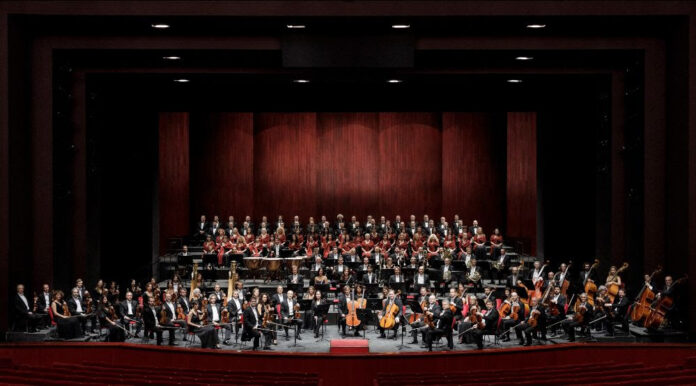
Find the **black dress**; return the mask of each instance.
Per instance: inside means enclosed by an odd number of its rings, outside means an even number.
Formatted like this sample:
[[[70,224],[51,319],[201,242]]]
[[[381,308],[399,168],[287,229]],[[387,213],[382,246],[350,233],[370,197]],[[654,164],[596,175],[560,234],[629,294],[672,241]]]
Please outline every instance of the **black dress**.
[[[60,316],[54,315],[54,320],[57,325],[57,331],[60,338],[67,339],[72,339],[80,337],[83,335],[81,326],[80,322],[78,318],[61,318]],[[58,312],[63,312],[63,305],[65,302],[60,302],[54,301],[55,307]]]
[[[213,348],[217,346],[219,342],[218,339],[217,331],[213,325],[207,325],[200,327],[195,327],[189,324],[189,331],[194,332],[199,339],[201,343],[201,348]],[[195,311],[191,317],[191,323],[197,324],[201,323],[200,319]]]
[[[125,332],[123,329],[116,325],[111,324],[110,322],[105,319],[108,317],[111,319],[106,312],[108,306],[100,306],[97,315],[100,322],[100,326],[108,328],[109,332],[105,339],[105,342],[124,342],[126,339]],[[112,320],[116,323],[120,323],[116,320]]]

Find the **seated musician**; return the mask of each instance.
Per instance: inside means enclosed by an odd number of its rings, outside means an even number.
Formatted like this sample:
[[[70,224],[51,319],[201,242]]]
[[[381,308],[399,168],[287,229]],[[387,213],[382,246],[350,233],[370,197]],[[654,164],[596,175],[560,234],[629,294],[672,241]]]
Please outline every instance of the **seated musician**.
[[[591,320],[594,313],[594,308],[587,300],[587,294],[581,293],[576,303],[572,314],[569,314],[567,319],[562,322],[561,324],[566,333],[568,334],[570,343],[575,341],[575,327],[586,327]]]
[[[17,292],[14,298],[14,304],[15,330],[27,328],[29,332],[36,332],[36,327],[41,316],[37,314],[38,308],[38,299],[34,299],[34,301],[30,303],[24,293],[24,284],[18,284],[16,288]]]
[[[428,351],[432,351],[432,345],[433,341],[440,337],[444,336],[446,337],[449,349],[453,349],[452,326],[453,316],[448,299],[444,299],[442,302],[442,312],[438,315],[433,317],[435,318],[434,328],[429,328],[425,337]]]
[[[216,296],[217,299],[216,299],[218,303],[222,303],[224,300],[226,296],[226,294],[221,290],[221,286],[219,284],[215,284],[214,289],[214,290],[211,294]]]
[[[603,323],[592,323],[590,328],[594,328],[597,331],[601,331],[605,321],[607,313],[606,304],[610,303],[610,300],[608,296],[608,290],[606,286],[600,285],[594,298],[594,310],[593,319],[605,318],[600,320]]]
[[[391,258],[387,258],[384,266],[383,269],[390,270],[388,269],[393,269],[397,266],[394,263],[392,258],[390,257]]]
[[[343,257],[339,255],[337,263],[332,269],[334,279],[335,278],[341,278],[343,275],[344,271],[351,269],[347,267],[344,263]]]
[[[371,255],[371,256],[374,260],[376,266],[380,266],[384,259],[384,256],[383,251],[379,246],[375,246],[375,247]]]
[[[263,293],[258,301],[256,306],[262,321],[262,333],[264,336],[264,350],[271,350],[270,346],[271,344],[277,345],[277,335],[276,328],[277,324],[276,320],[278,314],[275,308],[271,304],[270,298],[267,293]],[[273,324],[265,325],[265,320]]]
[[[419,292],[419,288],[424,286],[426,287],[430,287],[430,284],[428,276],[425,272],[425,267],[421,265],[418,269],[417,273],[414,275],[413,282],[413,286],[414,290],[418,290]]]
[[[384,317],[386,317],[386,313],[388,309],[392,308],[391,305],[397,305],[397,312],[393,315],[395,322],[392,328],[395,335],[391,338],[395,340],[398,332],[398,328],[400,321],[400,317],[402,314],[403,305],[401,301],[400,297],[396,296],[393,289],[389,289],[386,299],[383,299],[383,306],[382,310],[378,312],[378,319],[380,320]],[[380,338],[386,338],[385,329],[379,326]]]
[[[328,284],[329,282],[328,278],[325,273],[323,267],[320,267],[315,277],[314,278],[314,283],[317,284]]]
[[[42,292],[38,294],[36,313],[43,315],[47,315],[51,302],[51,293],[50,288],[48,284],[43,284],[42,288]]]
[[[442,308],[438,305],[435,294],[428,297],[427,305],[422,316],[411,324],[412,329],[411,333],[413,337],[411,344],[417,344],[418,342],[417,336],[420,333],[424,346],[427,341],[426,338],[426,334],[430,327],[425,321],[426,317],[433,321],[442,312]],[[426,292],[426,288],[421,286],[421,291],[422,297]]]
[[[471,258],[469,267],[467,271],[466,276],[467,282],[472,284],[477,287],[481,284],[482,273],[480,268],[477,264],[477,258]]]
[[[388,282],[390,286],[397,284],[403,283],[405,282],[405,278],[404,277],[401,273],[401,268],[397,266],[393,268],[394,270],[394,274],[390,276]]]
[[[303,294],[302,299],[305,300],[313,300],[315,297],[316,289],[314,285],[310,285],[308,288],[307,292]],[[306,325],[302,328],[309,328],[308,325]]]
[[[613,302],[605,304],[605,306],[608,311],[607,316],[607,320],[605,324],[608,335],[614,336],[614,323],[621,323],[622,327],[621,327],[624,332],[628,332],[628,308],[630,303],[625,294],[625,289],[619,289],[619,291]]]
[[[411,257],[410,262],[405,268],[407,268],[417,270],[419,266],[418,267],[417,258],[415,257]]]
[[[499,312],[495,309],[493,300],[486,300],[486,309],[482,312],[484,328],[482,329],[476,328],[471,330],[470,332],[472,339],[476,344],[478,349],[483,349],[483,334],[495,334],[499,317]]]
[[[553,325],[552,330],[553,334],[557,328],[557,323],[564,319],[565,319],[565,307],[567,300],[565,296],[561,292],[561,287],[557,285],[553,288],[553,293],[550,297],[549,302],[549,306],[547,310],[547,322],[549,326]]]
[[[184,314],[188,314],[189,311],[191,306],[187,294],[187,289],[182,286],[181,288],[180,286],[178,293],[179,295],[176,300],[177,304],[178,305],[179,305],[183,308]]]
[[[350,285],[344,285],[342,289],[342,293],[338,294],[338,325],[342,331],[342,336],[345,337],[347,328],[346,321],[346,316],[349,312],[348,307],[348,303],[354,300],[351,293],[351,289]],[[357,328],[355,331],[355,336],[359,335]]]
[[[345,260],[343,260],[343,255],[339,252],[338,248],[334,245],[331,249],[326,258],[331,259],[335,261],[340,261],[341,263]]]
[[[368,265],[366,273],[363,276],[363,283],[366,284],[373,284],[377,283],[377,276],[378,275],[374,274],[373,269],[371,265]]]
[[[227,307],[229,314],[230,321],[234,324],[235,330],[235,335],[238,334],[241,323],[241,318],[243,310],[243,302],[239,298],[236,288],[232,293],[232,298],[228,300]],[[231,333],[231,328],[225,332],[225,339],[223,343],[229,344],[229,340]],[[282,293],[282,286],[279,286],[281,290]]]
[[[186,321],[189,331],[195,333],[201,343],[201,348],[220,348],[217,332],[212,324],[204,325],[201,320],[200,302],[196,301],[191,303],[191,307],[187,315]]]
[[[126,326],[130,326],[131,322],[135,323],[136,328],[136,332],[134,336],[137,338],[139,334],[142,327],[142,321],[136,317],[136,312],[138,305],[137,301],[133,300],[133,293],[129,291],[126,294],[126,298],[119,304],[120,310],[122,325]],[[184,292],[184,295],[186,290],[183,287],[179,290]],[[179,301],[183,300],[180,297]]]
[[[167,319],[172,326],[181,327],[186,328],[186,323],[185,319],[179,317],[176,311],[176,305],[171,294],[165,294],[165,300],[162,307],[165,309],[167,315]],[[209,298],[216,298],[215,294],[211,294]],[[211,305],[215,303],[215,301],[210,301]],[[217,309],[219,315],[219,303]],[[210,311],[208,315],[212,315]],[[208,307],[210,310],[210,303]]]
[[[460,260],[464,261],[466,266],[468,267],[473,256],[471,247],[470,245],[468,246],[460,248],[462,249],[461,255],[460,253],[459,260]]]
[[[482,294],[478,297],[479,299],[484,301],[491,300],[495,303],[496,299],[495,295],[494,294],[494,288],[487,285],[484,289],[484,293]]]
[[[51,304],[51,309],[54,321],[57,325],[57,332],[59,337],[63,339],[71,339],[80,337],[84,334],[77,316],[71,316],[67,302],[64,301],[63,296],[63,291],[57,290],[54,294]]]
[[[458,295],[458,290],[454,288],[450,288],[448,298],[450,305],[455,305],[454,318],[456,320],[460,320],[462,316],[461,313],[463,309],[463,301],[462,297]]]
[[[101,298],[96,313],[96,317],[98,318],[100,326],[108,328],[108,333],[104,341],[107,342],[124,342],[126,339],[125,330],[123,326],[121,325],[114,307],[108,298],[105,292]]]
[[[519,340],[520,345],[528,346],[532,345],[532,333],[545,330],[545,325],[543,319],[545,315],[542,307],[539,303],[539,298],[532,298],[530,301],[530,311],[527,320],[518,324],[515,328],[516,335]]]
[[[518,281],[522,280],[522,276],[519,271],[519,267],[517,266],[513,266],[509,268],[511,273],[508,277],[506,283],[506,287],[511,288],[517,286]]]
[[[453,271],[453,267],[451,264],[451,258],[445,258],[444,263],[440,268],[442,280],[443,287],[447,286],[451,283],[454,278]]]
[[[298,266],[294,265],[292,267],[292,271],[290,275],[288,275],[287,282],[289,284],[304,284],[303,277],[298,271]]]
[[[339,278],[339,283],[344,284],[350,284],[355,282],[355,277],[350,269],[346,269],[343,271],[343,275]]]
[[[311,266],[310,271],[314,272],[318,272],[323,266],[322,262],[322,258],[318,256],[318,257],[315,258],[315,261],[313,265]]]
[[[83,332],[86,332],[86,326],[87,318],[83,317],[86,313],[82,299],[80,297],[78,288],[74,287],[72,290],[72,295],[67,301],[68,307],[71,315],[76,316],[80,316],[79,321]],[[90,328],[94,329],[94,325]]]
[[[514,327],[523,321],[525,316],[525,309],[524,305],[520,300],[518,295],[516,292],[512,292],[510,296],[510,310],[509,314],[504,316],[502,315],[501,329],[505,332],[505,337],[503,337],[502,341],[506,342],[510,340],[509,336],[509,332],[512,327]]]
[[[257,308],[257,298],[251,297],[250,304],[243,313],[243,320],[244,324],[242,336],[243,341],[253,340],[253,345],[252,350],[257,350],[259,346],[259,341],[261,334],[260,330],[263,316],[259,312]],[[265,343],[264,349],[270,348],[268,339]]]
[[[359,270],[365,273],[370,265],[369,259],[368,257],[364,257],[363,259],[363,263],[359,266]]]
[[[296,313],[295,306],[298,306],[299,311],[299,305],[294,297],[294,291],[288,289],[287,294],[287,298],[281,305],[280,311],[282,319],[281,322],[284,326],[286,340],[289,340],[289,336],[288,332],[289,330],[288,326],[294,326],[295,330],[296,338],[301,341],[301,335],[302,318],[296,318]]]
[[[155,333],[157,340],[157,346],[162,344],[162,335],[165,328],[168,332],[169,336],[169,345],[175,345],[175,330],[166,317],[162,317],[161,311],[165,309],[164,306],[160,307],[156,307],[154,298],[149,298],[148,302],[145,306],[143,312],[143,318],[145,329],[145,334],[149,334],[150,332]]]

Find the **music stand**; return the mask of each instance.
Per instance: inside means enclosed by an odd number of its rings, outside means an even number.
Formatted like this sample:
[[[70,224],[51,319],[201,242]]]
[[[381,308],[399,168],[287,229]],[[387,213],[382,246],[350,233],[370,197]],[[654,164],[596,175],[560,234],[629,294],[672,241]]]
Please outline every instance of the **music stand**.
[[[438,269],[444,264],[444,260],[442,260],[442,258],[435,256],[433,257],[431,257],[428,261],[428,265],[433,268]]]
[[[389,278],[393,275],[394,275],[394,269],[385,269],[387,268],[380,270],[380,274],[379,277],[380,279],[386,281],[384,282],[388,282]]]
[[[365,293],[367,295],[374,294],[378,288],[378,283],[370,283],[368,284],[363,284]]]
[[[317,318],[318,323],[320,318],[321,320],[321,328],[322,330],[320,339],[315,341],[317,342],[321,341],[325,341],[324,336],[324,332],[325,328],[324,319],[326,315],[328,315],[329,310],[330,306],[334,303],[324,303],[326,304],[321,304],[317,306],[314,316]]]
[[[314,284],[315,288],[315,290],[320,291],[321,291],[322,294],[326,294],[329,292],[330,288],[330,284]]]
[[[369,308],[369,305],[365,308],[356,309],[356,313],[358,318],[361,322],[361,324],[363,332],[363,338],[365,338],[367,327],[370,322],[372,318],[373,312],[373,310]]]

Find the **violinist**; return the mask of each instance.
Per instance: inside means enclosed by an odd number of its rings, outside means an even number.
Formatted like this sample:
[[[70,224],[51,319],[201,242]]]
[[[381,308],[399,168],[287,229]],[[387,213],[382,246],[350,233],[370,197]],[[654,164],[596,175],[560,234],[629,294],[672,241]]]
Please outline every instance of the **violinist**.
[[[259,346],[259,341],[261,334],[258,329],[261,328],[262,320],[262,315],[259,314],[257,308],[257,298],[252,297],[250,301],[250,306],[246,308],[243,314],[243,318],[244,324],[242,336],[243,341],[253,340],[253,346],[252,350],[257,350]],[[265,342],[264,349],[270,349],[269,342]]]
[[[231,320],[234,324],[235,328],[235,335],[239,334],[240,321],[240,317],[243,311],[243,305],[242,301],[238,298],[238,292],[235,288],[232,293],[232,298],[228,302],[227,306],[227,310],[229,313],[230,322]],[[225,331],[225,339],[223,343],[227,345],[230,344],[229,340],[231,333],[231,329]],[[278,286],[280,287],[282,294],[282,286]]]
[[[384,317],[388,317],[386,314],[393,304],[397,306],[397,312],[393,314],[394,320],[394,325],[391,329],[394,331],[394,335],[391,339],[396,339],[397,332],[403,307],[400,297],[397,297],[393,289],[389,289],[387,293],[387,298],[382,300],[383,306],[382,310],[378,312],[378,319],[382,319]],[[379,326],[380,338],[386,339],[385,329]]]
[[[494,306],[494,300],[486,300],[486,309],[484,312],[483,317],[484,329],[475,329],[471,331],[475,342],[478,349],[483,349],[483,334],[495,334],[499,317],[499,313]]]
[[[611,304],[610,300],[608,296],[608,291],[606,286],[602,285],[598,287],[598,289],[594,301],[594,313],[593,318],[596,319],[604,317],[603,321],[606,321],[607,309],[607,304]],[[598,332],[602,329],[603,323],[596,323],[592,325]]]
[[[78,287],[74,287],[72,290],[72,296],[67,301],[69,311],[71,315],[76,316],[82,316],[86,314],[85,306],[84,305]],[[86,326],[87,318],[81,317],[77,319],[81,326],[83,332],[87,331],[86,330]],[[93,329],[96,326],[92,326]]]
[[[575,327],[586,327],[591,320],[594,313],[594,308],[587,300],[587,294],[581,293],[575,305],[573,315],[568,315],[567,319],[561,323],[562,326],[569,337],[570,342],[575,342]]]
[[[321,291],[317,290],[315,294],[315,297],[312,301],[311,306],[311,310],[306,313],[311,313],[311,318],[310,323],[315,335],[314,337],[317,338],[319,337],[319,330],[321,326],[326,315],[320,313],[318,307],[325,304]]]
[[[109,331],[105,339],[105,342],[124,342],[126,338],[125,334],[125,330],[123,326],[119,324],[118,317],[113,306],[109,301],[106,292],[102,296],[98,309],[96,313],[101,327],[107,327]]]
[[[212,294],[216,296],[217,303],[222,304],[226,296],[224,292],[224,291],[221,290],[221,286],[219,284],[215,284],[213,293]]]
[[[162,308],[166,311],[166,318],[169,322],[168,321],[169,325],[174,326],[182,327],[186,328],[186,321],[178,317],[176,310],[176,305],[172,298],[172,294],[165,294],[165,301]]]
[[[168,330],[169,338],[169,345],[174,346],[175,344],[175,333],[174,328],[169,328],[171,327],[166,319],[164,324],[160,323],[162,317],[161,312],[165,306],[157,307],[155,304],[154,298],[149,298],[148,302],[145,306],[143,312],[143,319],[145,327],[145,334],[155,333],[157,340],[157,345],[162,345],[162,336],[164,329]]]
[[[565,307],[567,300],[565,296],[561,292],[561,286],[555,286],[553,290],[553,294],[549,298],[549,305],[547,309],[547,323],[550,325],[554,325],[553,330],[554,334],[558,322],[565,319]]]
[[[506,284],[507,287],[510,288],[517,286],[518,281],[522,280],[522,276],[519,272],[519,267],[517,266],[511,266],[510,268],[511,274],[508,276]]]
[[[264,349],[270,350],[270,342],[277,345],[275,324],[271,325],[267,325],[266,321],[269,321],[275,323],[275,319],[276,313],[272,305],[269,297],[267,293],[263,293],[258,301],[257,308],[262,319],[262,327],[264,328],[263,332],[264,338],[267,343],[268,348],[264,347]]]
[[[135,322],[136,330],[135,337],[137,338],[139,334],[142,327],[142,321],[136,318],[136,310],[138,306],[137,302],[133,298],[133,292],[127,291],[125,300],[120,303],[120,311],[122,324],[125,326],[129,326],[131,322]]]
[[[51,304],[51,309],[54,321],[57,325],[58,337],[65,339],[73,339],[82,336],[83,334],[78,318],[72,317],[67,304],[63,299],[63,291],[57,290],[54,294]]]
[[[426,343],[426,334],[430,326],[427,322],[433,323],[435,317],[440,315],[442,308],[438,305],[435,294],[427,297],[427,305],[423,310],[424,312],[422,317],[412,323],[411,323],[413,339],[409,344],[418,344],[418,334],[420,333],[424,346]],[[426,290],[425,287],[421,287],[421,292],[425,294]],[[421,306],[424,304],[422,301]]]
[[[530,301],[530,308],[529,317],[525,321],[518,324],[515,328],[516,335],[519,340],[519,344],[525,346],[532,346],[532,332],[539,332],[546,328],[543,319],[545,314],[540,304],[538,298],[532,298]],[[525,340],[523,337],[523,332]]]
[[[501,327],[502,331],[506,331],[505,337],[501,340],[505,342],[510,341],[509,334],[509,330],[520,323],[524,320],[525,309],[523,304],[520,300],[518,295],[516,292],[512,292],[510,298],[510,309],[509,314],[502,318]]]
[[[453,316],[448,299],[444,299],[442,302],[442,311],[438,316],[433,315],[434,323],[428,330],[425,337],[428,351],[432,351],[432,342],[436,339],[443,336],[446,337],[449,349],[453,349],[452,327]]]
[[[605,303],[605,307],[608,311],[607,316],[607,320],[605,324],[608,336],[614,336],[614,323],[621,323],[623,332],[628,332],[628,322],[627,313],[630,303],[625,294],[625,289],[620,289],[613,303]]]
[[[203,325],[200,316],[200,304],[197,300],[191,303],[191,308],[187,314],[187,318],[186,320],[189,332],[194,332],[201,342],[201,348],[220,348],[218,341],[218,335],[214,325]]]
[[[296,337],[299,340],[303,339],[300,337],[301,332],[302,322],[301,318],[296,317],[299,312],[299,305],[294,296],[294,291],[288,289],[287,294],[287,299],[281,304],[280,311],[282,319],[281,322],[284,326],[286,340],[289,340],[289,326],[294,326]]]
[[[458,321],[462,318],[461,313],[463,309],[463,301],[462,297],[458,294],[457,290],[453,288],[450,288],[448,301],[449,300],[451,307],[452,305],[455,307],[454,314],[454,319]]]
[[[35,332],[37,323],[41,316],[37,315],[35,311],[38,311],[38,299],[35,299],[34,302],[29,302],[24,293],[24,284],[18,284],[16,288],[17,292],[14,301],[15,321],[15,329],[18,325],[22,327],[27,326],[29,332]]]
[[[186,287],[180,286],[178,291],[179,295],[177,301],[177,305],[181,306],[185,315],[187,315],[188,314],[191,307],[191,305],[188,299]]]

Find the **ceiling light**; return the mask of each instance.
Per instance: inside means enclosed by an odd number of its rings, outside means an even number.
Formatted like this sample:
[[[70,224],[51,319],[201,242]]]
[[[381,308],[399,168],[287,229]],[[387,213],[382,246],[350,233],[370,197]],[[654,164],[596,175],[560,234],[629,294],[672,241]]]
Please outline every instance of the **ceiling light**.
[[[181,78],[179,79],[174,79],[174,82],[179,83],[188,83],[189,81],[189,79]]]
[[[182,58],[178,56],[164,56],[163,59],[166,60],[179,60]]]
[[[522,83],[522,80],[520,79],[508,79],[507,82],[510,83]]]
[[[303,29],[307,27],[305,25],[297,24],[288,24],[285,26],[289,29]]]
[[[531,29],[542,29],[546,27],[546,25],[544,24],[530,24],[526,25],[526,28]]]
[[[519,61],[526,61],[533,60],[534,58],[530,56],[517,56],[515,59]]]
[[[390,79],[386,82],[393,84],[402,83],[403,81],[404,80],[396,79]]]
[[[410,25],[408,24],[393,24],[391,27],[394,29],[409,29],[410,27]]]
[[[307,79],[296,79],[292,81],[295,83],[308,83],[311,81]]]
[[[152,24],[151,27],[157,29],[166,29],[170,28],[170,25],[166,24]]]

